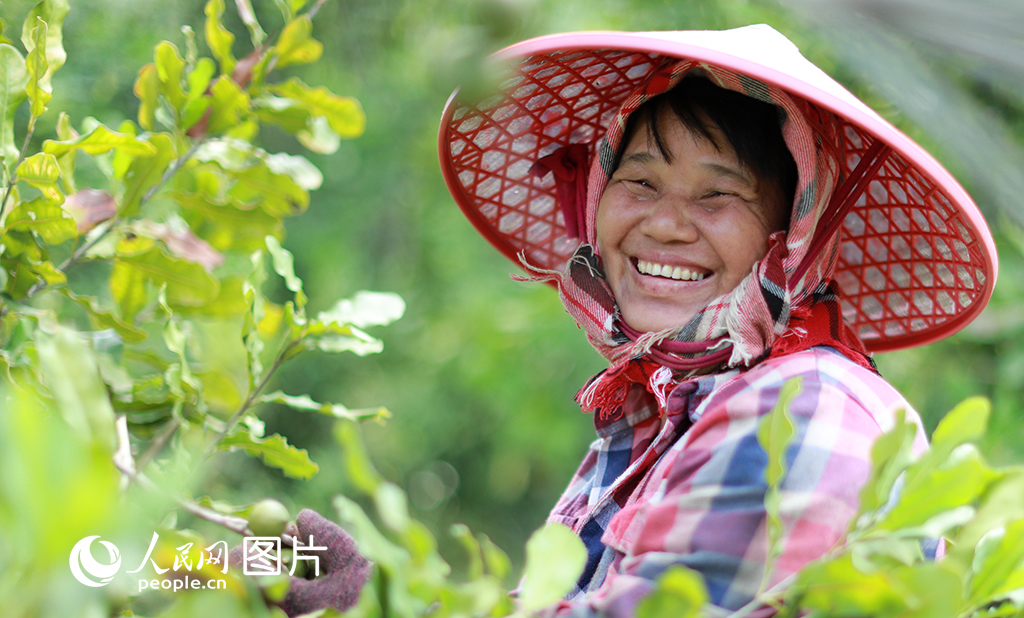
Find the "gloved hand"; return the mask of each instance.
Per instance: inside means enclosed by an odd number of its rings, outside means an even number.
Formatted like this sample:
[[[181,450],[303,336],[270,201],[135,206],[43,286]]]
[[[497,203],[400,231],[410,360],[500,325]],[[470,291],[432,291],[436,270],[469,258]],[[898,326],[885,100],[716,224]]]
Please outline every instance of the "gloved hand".
[[[300,548],[299,553],[303,556],[319,556],[319,576],[312,580],[292,576],[287,596],[276,604],[292,617],[330,607],[342,612],[354,605],[357,601],[363,586],[369,577],[372,566],[370,562],[358,552],[354,541],[342,528],[310,509],[304,509],[298,514],[294,527],[285,530],[305,546],[310,545],[310,536],[314,537],[311,545],[327,548],[319,551]],[[242,566],[244,548],[238,547],[231,551],[229,560],[232,566]],[[308,561],[307,576],[314,577],[313,563]]]

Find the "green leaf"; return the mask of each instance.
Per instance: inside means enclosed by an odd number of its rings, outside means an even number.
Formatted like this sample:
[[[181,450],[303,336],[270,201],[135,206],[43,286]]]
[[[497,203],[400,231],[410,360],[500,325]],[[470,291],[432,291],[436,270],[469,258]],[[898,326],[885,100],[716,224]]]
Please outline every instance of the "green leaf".
[[[348,476],[357,489],[370,496],[375,495],[378,488],[384,481],[374,467],[365,451],[356,425],[352,422],[344,421],[337,424],[335,432],[337,439],[343,450],[343,458]]]
[[[282,84],[268,87],[271,92],[280,96],[292,99],[306,109],[314,116],[324,116],[333,130],[343,138],[354,138],[362,134],[365,129],[365,115],[358,101],[354,98],[338,96],[323,87],[311,88],[295,77]]]
[[[50,245],[57,245],[78,236],[77,228],[74,219],[66,216],[66,212],[57,204],[51,201],[39,198],[19,204],[8,216],[6,220],[8,231],[17,230],[29,230],[36,233],[44,242]]]
[[[655,589],[641,600],[636,609],[636,618],[695,618],[700,615],[700,610],[709,599],[703,580],[699,574],[683,566],[677,565],[668,568],[657,580]]]
[[[221,251],[234,250],[250,251],[265,248],[265,236],[281,237],[284,231],[283,221],[266,213],[262,209],[250,210],[243,210],[230,204],[219,203],[216,198],[202,192],[192,193],[176,192],[171,195],[185,210],[185,217],[202,235],[210,245]]]
[[[281,391],[261,395],[257,400],[258,403],[273,403],[287,406],[299,411],[313,412],[329,416],[357,421],[388,418],[391,414],[383,407],[355,410],[350,410],[341,404],[321,403],[312,400],[308,395],[294,396],[288,395]]]
[[[766,589],[776,560],[783,550],[779,542],[783,532],[783,523],[779,512],[781,500],[781,485],[787,470],[786,456],[787,450],[795,432],[794,425],[789,413],[789,406],[801,389],[801,380],[798,378],[787,381],[781,388],[777,402],[770,413],[760,419],[757,430],[757,441],[766,454],[767,460],[764,475],[767,486],[764,500],[768,541],[767,562],[762,581],[761,590]]]
[[[877,524],[878,529],[893,530],[913,526],[919,526],[940,513],[973,503],[999,475],[986,465],[977,450],[971,445],[963,445],[956,449],[948,462],[942,467],[933,469],[922,475],[912,488],[909,483],[901,491],[899,500]]]
[[[229,76],[221,76],[214,81],[210,88],[211,99],[209,109],[208,132],[214,135],[222,133],[237,126],[248,112],[250,105],[249,95],[244,91]]]
[[[1019,519],[1005,527],[1005,532],[986,548],[984,541],[978,545],[973,572],[969,587],[969,605],[976,605],[995,599],[991,597],[998,592],[1005,593],[1004,585],[1014,571],[1024,569],[1024,519]]]
[[[187,77],[188,89],[188,101],[193,102],[201,98],[206,92],[216,72],[216,65],[211,59],[205,57],[199,58],[194,68],[189,72]]]
[[[386,481],[379,484],[374,494],[376,510],[384,524],[395,533],[402,534],[408,529],[410,522],[407,499],[404,491],[392,483]]]
[[[162,133],[151,134],[148,140],[155,150],[155,154],[151,156],[140,156],[133,158],[124,175],[125,188],[122,200],[121,211],[121,217],[131,217],[137,214],[144,198],[149,190],[162,182],[163,175],[176,157],[174,145],[169,135]]]
[[[48,140],[44,142],[42,149],[44,153],[58,157],[78,149],[89,155],[96,155],[105,153],[115,149],[133,157],[150,157],[157,154],[157,148],[153,143],[140,139],[132,134],[121,133],[112,131],[103,125],[99,125],[88,134],[61,141]]]
[[[34,126],[34,121],[46,111],[46,106],[50,101],[52,96],[48,82],[44,82],[49,67],[46,56],[46,49],[47,23],[38,17],[31,31],[32,46],[26,43],[26,48],[32,49],[26,58],[26,66],[29,76],[26,92],[30,101],[30,127]]]
[[[182,88],[182,78],[185,68],[185,60],[181,56],[176,46],[166,41],[164,41],[157,45],[155,52],[155,65],[161,85],[161,91],[170,103],[177,109],[182,108],[186,101],[186,95]]]
[[[205,6],[206,21],[205,26],[205,35],[207,43],[213,55],[221,65],[221,73],[229,75],[234,68],[236,62],[231,50],[235,36],[221,24],[221,17],[225,9],[223,0],[209,0]]]
[[[342,299],[330,309],[317,315],[316,321],[326,325],[331,324],[343,325],[350,324],[359,328],[387,325],[402,317],[406,308],[404,300],[397,294],[384,292],[358,291],[352,299]]]
[[[323,44],[311,38],[312,28],[312,21],[308,15],[302,15],[285,26],[275,47],[278,59],[277,66],[282,67],[297,64],[304,64],[314,62],[321,57],[323,50]]]
[[[266,465],[280,469],[286,476],[306,480],[318,473],[319,467],[309,459],[307,451],[289,445],[283,436],[275,434],[267,438],[259,438],[252,435],[246,430],[239,430],[223,438],[217,447],[222,450],[231,450],[242,449],[251,455],[260,457]]]
[[[240,202],[259,206],[268,214],[278,218],[297,215],[305,211],[309,203],[309,193],[303,189],[293,180],[287,176],[275,173],[263,162],[261,161],[245,169],[231,172],[237,182],[229,191],[230,197]]]
[[[52,155],[44,153],[38,153],[25,159],[19,166],[17,170],[18,179],[27,183],[40,191],[47,200],[56,204],[60,204],[64,198],[57,184],[60,174],[60,168],[56,158]]]
[[[23,24],[21,40],[28,52],[41,48],[47,66],[45,73],[41,75],[40,86],[49,93],[51,79],[54,73],[64,65],[67,56],[62,44],[63,34],[63,23],[69,11],[69,0],[41,0],[27,15]],[[33,29],[40,18],[46,25],[45,40],[41,43],[34,36]]]
[[[259,47],[266,38],[266,34],[259,24],[250,0],[236,0],[236,6],[240,17],[249,31],[253,47]]]
[[[111,292],[121,307],[124,319],[131,322],[148,300],[145,284],[150,281],[157,286],[165,286],[168,303],[173,307],[198,307],[213,301],[219,294],[219,283],[201,265],[171,256],[158,247],[154,247],[143,253],[135,255],[121,253],[115,260],[110,279]]]
[[[265,315],[265,299],[261,290],[267,276],[264,261],[264,255],[262,251],[255,251],[250,256],[252,269],[242,285],[243,294],[249,306],[243,316],[242,336],[247,355],[250,391],[254,390],[262,380],[263,370],[261,358],[264,348],[264,343],[260,337],[258,328]]]
[[[272,257],[273,265],[275,271],[284,278],[287,288],[293,292],[298,293],[302,292],[302,282],[294,273],[294,259],[292,254],[288,250],[283,248],[277,238],[269,236],[265,238],[266,246]]]
[[[775,406],[770,413],[760,419],[757,431],[757,441],[767,455],[767,463],[764,474],[765,480],[770,488],[778,488],[786,472],[786,450],[794,434],[794,426],[789,414],[789,406],[794,397],[800,392],[801,379],[797,378],[784,383]]]
[[[479,538],[481,549],[486,567],[488,571],[500,580],[504,580],[511,571],[511,562],[505,552],[496,545],[485,535],[481,534]]]
[[[533,534],[527,542],[525,571],[520,590],[520,599],[522,610],[529,612],[538,610],[557,601],[570,591],[583,571],[587,557],[587,551],[579,537],[570,529],[562,524],[548,523]]]
[[[120,319],[100,304],[99,300],[93,297],[75,294],[67,288],[62,288],[61,293],[84,309],[98,328],[102,329],[113,328],[123,340],[129,343],[137,343],[143,341],[148,337],[146,332],[127,323]]]
[[[333,326],[325,329],[321,323],[313,322],[309,326],[302,343],[308,348],[315,348],[328,353],[351,352],[359,356],[363,356],[380,353],[383,349],[383,342],[350,325],[341,327]]]
[[[114,422],[114,413],[104,384],[100,376],[95,356],[91,348],[79,337],[78,333],[59,324],[51,324],[37,331],[36,346],[41,372],[56,400],[62,416],[75,432],[88,437],[112,453],[116,444]]]
[[[905,420],[904,410],[897,410],[894,427],[877,438],[872,447],[872,465],[871,476],[859,492],[859,515],[851,520],[851,527],[867,525],[875,511],[888,502],[895,482],[904,472],[913,460],[913,444],[917,429],[914,424]],[[870,515],[866,519],[861,515]]]
[[[295,134],[298,141],[307,149],[318,154],[333,154],[340,148],[340,137],[331,127],[325,116],[316,116],[310,118],[306,128],[298,130]]]
[[[3,116],[0,120],[0,153],[7,168],[11,169],[19,157],[20,148],[15,137],[14,128],[14,119],[15,113],[27,97],[26,88],[28,81],[28,73],[24,58],[18,50],[10,45],[0,43],[0,112]]]
[[[289,177],[303,190],[312,191],[320,188],[323,182],[323,173],[307,159],[300,155],[292,155],[285,153],[266,154],[263,158],[270,170],[275,173]]]
[[[156,111],[160,105],[161,84],[157,69],[154,64],[147,64],[140,69],[133,88],[133,92],[139,100],[140,104],[137,116],[139,125],[148,131],[154,129]]]
[[[901,596],[882,573],[864,573],[855,568],[849,555],[844,555],[832,560],[812,563],[799,570],[796,584],[790,589],[789,594],[802,599],[798,607],[804,610],[817,610],[824,616],[836,617],[845,616],[870,616],[874,618],[887,618],[895,616],[906,608]]]
[[[65,195],[72,195],[78,192],[76,184],[74,179],[76,166],[76,155],[72,152],[61,155],[57,155],[58,164],[60,169],[60,177],[61,189]],[[78,135],[71,125],[70,118],[65,112],[59,112],[56,130],[59,139],[64,140],[69,140],[74,139]]]
[[[991,403],[985,397],[972,397],[963,401],[951,410],[939,423],[932,435],[931,442],[931,457],[940,461],[945,460],[954,449],[962,444],[980,439],[985,436],[991,411]]]

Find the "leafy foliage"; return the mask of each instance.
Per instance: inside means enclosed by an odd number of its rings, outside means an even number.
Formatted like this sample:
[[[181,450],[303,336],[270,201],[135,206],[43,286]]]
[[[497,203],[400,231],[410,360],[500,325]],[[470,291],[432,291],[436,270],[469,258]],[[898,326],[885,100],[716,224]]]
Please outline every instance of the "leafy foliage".
[[[67,576],[68,551],[81,538],[99,533],[133,556],[145,554],[144,539],[160,531],[154,559],[165,565],[186,542],[202,547],[230,532],[243,534],[252,506],[221,501],[235,495],[217,474],[224,466],[241,465],[241,478],[274,477],[310,493],[327,470],[344,470],[347,492],[333,500],[334,513],[377,566],[354,616],[504,616],[516,610],[507,595],[513,564],[491,539],[460,524],[437,536],[401,487],[373,466],[362,442],[377,435],[389,411],[376,404],[348,407],[321,393],[304,394],[304,380],[279,380],[303,359],[348,351],[360,367],[371,367],[384,344],[370,333],[403,317],[407,306],[397,294],[364,291],[333,303],[310,292],[333,291],[352,269],[376,270],[347,257],[345,243],[324,243],[341,273],[301,278],[316,234],[334,236],[339,221],[368,220],[353,233],[364,244],[391,221],[387,209],[339,209],[332,224],[291,219],[310,208],[310,191],[354,178],[354,154],[343,142],[368,128],[359,102],[314,84],[316,72],[283,75],[361,42],[358,36],[313,39],[313,23],[324,2],[277,0],[280,16],[258,15],[249,0],[235,0],[236,16],[219,0],[206,3],[201,38],[186,27],[177,43],[162,41],[133,80],[138,109],[133,121],[70,117],[74,104],[54,90],[54,74],[69,60],[63,46],[66,0],[42,0],[23,17],[19,42],[0,36],[0,149],[3,195],[0,204],[0,397],[0,610],[5,615],[263,616],[276,614],[262,600],[284,594],[282,580],[230,579],[228,592],[139,593],[121,579],[100,590],[81,586]],[[1024,470],[990,465],[972,444],[984,437],[989,413],[983,400],[968,400],[937,425],[932,452],[917,461],[909,453],[913,427],[900,422],[875,445],[875,467],[846,542],[778,589],[763,590],[757,603],[773,605],[785,614],[946,616],[1019,615],[1024,605]],[[451,280],[480,265],[451,248],[440,259],[399,252],[404,280],[434,276],[451,295],[439,306],[461,310],[424,328],[422,315],[401,321],[391,330],[432,350],[420,382],[401,385],[406,398],[419,401],[423,387],[454,369],[469,374],[489,400],[522,400],[550,425],[550,384],[527,396],[485,360],[529,350],[535,375],[588,371],[571,353],[545,356],[522,342],[530,316],[550,309],[528,293],[509,301],[482,294],[468,304]],[[528,543],[520,607],[530,611],[558,599],[577,577],[585,555],[575,536],[558,527],[540,530]],[[708,597],[699,576],[680,567],[669,569],[637,609],[641,618],[700,615]],[[788,436],[785,395],[758,435],[769,459],[768,535],[781,533],[776,515]],[[543,478],[546,462],[506,450],[490,458],[488,481],[513,496],[526,492],[511,470]],[[285,415],[329,423],[323,440],[341,451],[337,463],[268,427]],[[449,26],[416,42],[411,51],[470,57],[494,41]],[[512,3],[482,3],[488,37],[509,37],[519,17]],[[494,313],[510,317],[502,336],[474,347],[470,364],[452,350],[477,334]],[[345,199],[400,202],[404,187],[373,172],[365,180],[375,190]],[[744,2],[702,16],[709,27],[733,26],[721,14],[760,19]],[[430,211],[433,234],[423,244],[447,246],[447,220]],[[924,559],[921,541],[944,537],[947,553],[935,562]],[[597,27],[625,12],[597,2],[588,17]],[[394,28],[418,22],[430,4],[405,7]],[[565,431],[548,431],[549,449],[573,453]],[[345,162],[324,175],[319,157],[334,154]],[[464,549],[459,564],[442,557],[446,542]],[[401,111],[378,131],[406,129]],[[460,406],[475,411],[465,425],[482,426],[474,399]],[[302,233],[285,249],[285,221]],[[473,40],[467,51],[436,43]],[[409,150],[409,143],[391,138],[387,148]],[[650,10],[636,1],[632,20]],[[251,50],[237,55],[247,32]],[[541,329],[529,341],[553,339]]]

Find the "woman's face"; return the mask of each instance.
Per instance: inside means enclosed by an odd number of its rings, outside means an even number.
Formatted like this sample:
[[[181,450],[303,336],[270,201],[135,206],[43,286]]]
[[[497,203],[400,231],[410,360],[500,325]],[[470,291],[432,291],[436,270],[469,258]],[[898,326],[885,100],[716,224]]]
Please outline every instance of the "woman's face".
[[[769,234],[784,227],[789,208],[776,184],[758,180],[749,169],[740,164],[731,145],[715,124],[707,123],[719,147],[692,131],[667,109],[657,121],[672,162],[665,160],[644,123],[634,132],[600,201],[596,222],[597,241],[607,279],[625,322],[638,331],[657,331],[684,325],[713,300],[733,290],[767,251]]]

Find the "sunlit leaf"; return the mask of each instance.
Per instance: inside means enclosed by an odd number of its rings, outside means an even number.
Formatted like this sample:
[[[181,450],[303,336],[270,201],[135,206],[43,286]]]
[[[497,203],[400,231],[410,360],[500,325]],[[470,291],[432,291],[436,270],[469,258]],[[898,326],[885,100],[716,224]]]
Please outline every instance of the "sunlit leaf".
[[[264,32],[257,19],[250,0],[236,0],[235,3],[240,17],[249,31],[253,46],[256,47],[260,46],[266,37],[266,33]]]
[[[340,148],[340,137],[331,127],[326,117],[322,116],[314,116],[308,122],[306,128],[298,130],[295,134],[299,142],[306,148],[313,152],[320,154],[333,154]]]
[[[206,17],[205,32],[206,41],[213,55],[220,64],[222,74],[230,74],[234,67],[235,60],[231,50],[235,36],[222,25],[221,18],[225,8],[223,0],[209,0],[205,6],[205,13]]]
[[[828,616],[871,616],[877,618],[893,617],[906,608],[901,596],[882,573],[863,573],[854,567],[848,554],[832,560],[810,564],[801,569],[791,592],[802,594],[800,607],[806,610],[817,610]]]
[[[12,168],[18,157],[20,145],[16,143],[14,131],[14,116],[16,111],[27,98],[26,88],[28,81],[28,73],[24,58],[18,50],[10,45],[0,43],[0,111],[3,115],[0,119],[0,155],[8,168]]]
[[[93,351],[79,336],[77,332],[60,325],[54,324],[37,332],[36,348],[39,356],[40,368],[66,422],[77,432],[89,437],[112,453],[115,445],[114,413],[104,384],[101,379]]]
[[[191,102],[198,100],[206,93],[213,78],[216,73],[216,64],[209,58],[204,57],[198,59],[193,69],[187,74],[188,92],[188,101]]]
[[[527,543],[525,571],[520,589],[520,605],[526,611],[535,611],[556,602],[569,592],[577,581],[586,563],[587,553],[582,541],[572,530],[561,524],[549,523],[532,534]]]
[[[151,156],[138,156],[132,160],[124,175],[125,190],[121,207],[121,215],[127,217],[136,215],[148,191],[162,182],[162,177],[176,156],[174,145],[169,135],[161,133],[151,134],[148,140],[155,149],[157,153]]]
[[[993,594],[1002,589],[1013,571],[1024,569],[1024,519],[1020,519],[1006,526],[1004,532],[996,538],[994,542],[985,547],[985,539],[979,544],[974,563],[974,572],[969,584],[969,603],[973,605],[989,599]]]
[[[410,524],[407,499],[405,493],[402,489],[390,482],[381,482],[374,493],[374,498],[376,509],[383,523],[392,531],[401,534],[405,532]]]
[[[350,325],[341,327],[323,328],[321,323],[311,323],[307,337],[303,339],[303,344],[310,348],[315,348],[328,353],[334,353],[351,352],[359,356],[363,356],[380,353],[383,349],[383,342]]]
[[[68,288],[64,288],[60,291],[68,298],[83,308],[94,322],[97,328],[101,329],[110,328],[114,329],[123,340],[130,343],[135,343],[143,341],[148,337],[146,331],[133,326],[115,316],[111,311],[101,305],[98,299],[88,296],[74,294]]]
[[[165,40],[157,45],[155,55],[155,65],[161,85],[161,91],[174,108],[181,108],[186,100],[186,95],[182,88],[182,78],[185,68],[185,62],[175,46]]]
[[[884,433],[876,439],[871,451],[872,461],[871,475],[858,494],[860,509],[857,518],[851,519],[851,526],[861,525],[860,515],[873,513],[889,500],[893,486],[913,460],[913,443],[916,433],[916,426],[911,422],[905,421],[905,412],[901,410],[896,413],[896,421],[892,429]]]
[[[289,445],[284,437],[276,434],[266,438],[253,437],[247,430],[239,430],[223,438],[218,447],[223,450],[232,450],[241,449],[251,455],[260,457],[266,465],[279,469],[287,476],[300,479],[309,479],[318,472],[319,466],[310,460],[306,450]]]
[[[284,217],[298,215],[305,211],[309,203],[309,193],[304,190],[289,177],[272,172],[265,163],[261,162],[234,173],[237,183],[229,191],[231,197],[243,203],[257,205],[270,215],[277,217]]]
[[[213,199],[203,194],[179,193],[174,194],[175,200],[185,208],[184,217],[191,222],[202,221],[199,231],[209,244],[217,250],[224,251],[233,249],[247,251],[265,247],[265,237],[269,235],[279,238],[283,235],[283,221],[266,213],[262,209],[250,210],[243,210],[228,204],[219,204]]]
[[[247,354],[247,360],[250,390],[255,389],[262,379],[263,373],[263,367],[261,357],[264,347],[264,343],[260,336],[259,327],[264,318],[266,301],[262,293],[262,286],[267,277],[263,251],[255,251],[250,256],[252,268],[242,286],[242,291],[248,305],[247,309],[243,315],[242,337]]]
[[[78,236],[77,228],[73,219],[65,216],[65,212],[60,205],[48,200],[38,198],[27,202],[23,202],[13,209],[7,218],[7,230],[30,230],[36,233],[46,244],[53,245],[62,243]]]
[[[296,64],[303,64],[313,62],[319,59],[323,50],[323,45],[311,37],[312,29],[312,22],[308,15],[303,15],[287,24],[281,33],[275,49],[278,57],[277,64],[280,67]]]
[[[155,115],[160,103],[159,98],[161,90],[160,78],[155,65],[151,63],[144,66],[140,69],[133,88],[133,92],[139,100],[139,110],[137,114],[137,118],[140,126],[148,130],[153,130],[155,122]]]
[[[783,532],[783,524],[780,513],[781,495],[781,484],[788,468],[786,459],[788,446],[795,433],[794,425],[789,413],[789,406],[801,389],[801,380],[798,378],[787,381],[781,388],[778,399],[771,412],[759,421],[756,436],[759,444],[766,454],[767,459],[764,476],[767,487],[764,500],[768,541],[767,560],[762,587],[766,587],[774,567],[775,561],[783,550],[779,542]]]
[[[939,513],[972,503],[999,475],[986,465],[977,450],[970,445],[962,445],[956,450],[948,463],[921,475],[921,480],[912,487],[904,487],[899,500],[877,524],[880,529],[893,530],[905,527],[921,525]]]
[[[214,81],[210,87],[210,94],[209,117],[207,127],[208,132],[215,135],[222,133],[238,125],[249,108],[249,95],[244,91],[228,76],[221,76]]]
[[[42,49],[46,62],[47,67],[45,72],[41,77],[40,84],[42,88],[48,91],[53,74],[63,66],[67,56],[63,46],[63,23],[69,11],[69,0],[40,0],[27,15],[23,24],[21,40],[27,51],[37,50],[38,40],[33,37],[32,29],[39,19],[46,23],[45,40],[42,45]]]
[[[46,107],[52,97],[49,84],[47,80],[47,73],[49,66],[46,56],[47,23],[37,16],[36,21],[32,28],[30,38],[32,45],[26,44],[26,48],[31,50],[26,58],[26,66],[29,77],[26,87],[26,93],[30,101],[31,127],[34,123],[35,119],[46,111]]]
[[[345,468],[349,478],[358,490],[370,496],[375,494],[380,484],[384,482],[370,460],[361,441],[357,425],[351,422],[341,422],[336,425],[335,436],[342,448]]]
[[[156,146],[150,142],[140,139],[134,135],[115,132],[100,124],[88,134],[61,141],[47,140],[43,145],[43,152],[57,157],[75,150],[80,150],[90,155],[102,154],[116,149],[134,157],[157,155]]]
[[[64,200],[57,184],[60,173],[60,169],[56,159],[52,154],[38,153],[25,159],[17,169],[18,178],[40,191],[46,199],[54,203],[59,204]]]
[[[295,410],[313,412],[339,418],[343,418],[358,421],[377,418],[388,418],[390,414],[387,409],[382,407],[366,409],[351,410],[339,404],[324,403],[316,402],[307,395],[294,396],[288,395],[281,391],[276,391],[271,393],[263,394],[256,401],[260,403],[273,403],[285,405]]]
[[[354,138],[362,134],[365,128],[365,115],[358,101],[354,98],[338,96],[323,87],[311,88],[295,77],[281,84],[269,87],[270,91],[277,95],[295,100],[313,115],[326,117],[331,128],[343,138]]]
[[[358,291],[352,299],[343,299],[339,301],[330,309],[317,315],[316,321],[326,324],[350,324],[359,328],[386,325],[403,317],[406,307],[404,300],[397,294],[385,292]]]
[[[303,190],[312,191],[319,188],[323,181],[323,174],[319,169],[303,156],[284,153],[275,153],[264,156],[264,161],[272,172],[289,177]]]
[[[708,602],[708,595],[703,580],[699,574],[682,566],[672,566],[656,579],[656,586],[653,592],[643,598],[636,608],[636,618],[695,618],[700,615],[701,608]]]
[[[56,155],[60,171],[60,176],[61,188],[65,195],[71,195],[77,192],[76,184],[74,178],[76,166],[76,160],[74,151],[60,155]],[[59,140],[72,140],[78,137],[78,134],[71,125],[70,117],[65,112],[61,112],[58,117],[56,130]]]
[[[932,434],[931,443],[931,450],[936,458],[943,460],[958,446],[967,442],[976,441],[984,436],[988,426],[988,421],[991,411],[991,405],[988,399],[981,397],[972,397],[961,402],[942,418]]]
[[[295,302],[300,311],[305,304],[306,298],[302,286],[302,281],[294,274],[294,259],[292,254],[281,246],[277,238],[269,235],[265,240],[267,249],[271,255],[274,270],[285,279],[286,287],[294,293]]]
[[[200,306],[215,299],[219,291],[219,282],[209,275],[201,265],[170,256],[157,247],[143,253],[135,255],[117,255],[110,280],[111,292],[120,305],[125,319],[130,321],[134,316],[148,301],[145,282],[150,282],[158,286],[166,286],[167,299],[171,306]]]

